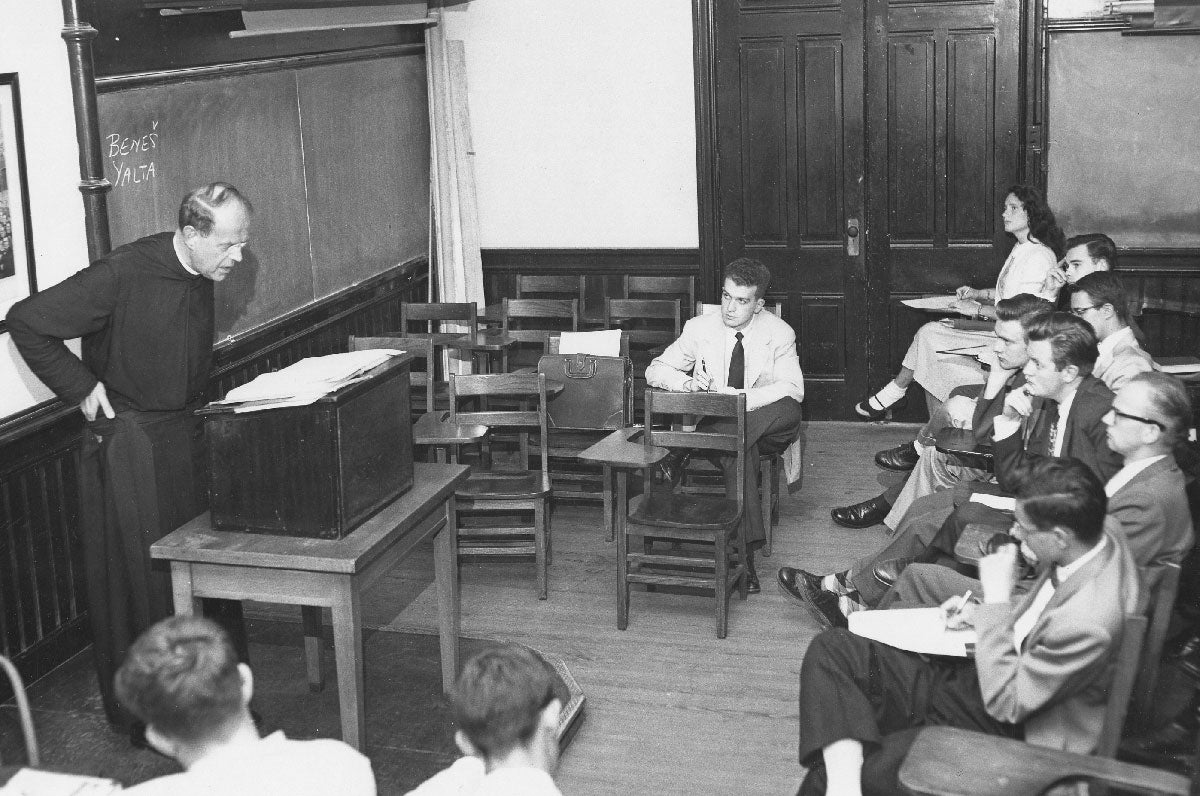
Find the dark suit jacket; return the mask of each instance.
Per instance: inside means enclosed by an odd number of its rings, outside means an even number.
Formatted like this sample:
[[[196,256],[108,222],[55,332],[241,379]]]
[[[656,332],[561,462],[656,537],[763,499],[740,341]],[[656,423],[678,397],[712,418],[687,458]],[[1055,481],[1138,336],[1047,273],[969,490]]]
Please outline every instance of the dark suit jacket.
[[[1062,449],[1063,456],[1081,461],[1105,483],[1123,466],[1121,457],[1109,449],[1106,439],[1106,427],[1100,420],[1110,409],[1114,394],[1099,379],[1089,376],[1083,379],[1071,404]],[[1032,414],[1030,420],[1033,430],[1027,443],[1023,442],[1021,432],[995,442],[995,471],[998,484],[1006,492],[1013,495],[1018,489],[1025,469],[1046,454],[1031,452],[1046,450],[1047,425]],[[1040,416],[1042,401],[1035,404],[1034,413]]]
[[[1010,392],[1021,389],[1026,382],[1023,372],[1018,370],[1009,379],[1002,389],[990,400],[985,398],[981,389],[977,397],[972,427],[977,443],[991,446],[993,438],[993,427],[994,419],[1002,413],[1005,399]]]

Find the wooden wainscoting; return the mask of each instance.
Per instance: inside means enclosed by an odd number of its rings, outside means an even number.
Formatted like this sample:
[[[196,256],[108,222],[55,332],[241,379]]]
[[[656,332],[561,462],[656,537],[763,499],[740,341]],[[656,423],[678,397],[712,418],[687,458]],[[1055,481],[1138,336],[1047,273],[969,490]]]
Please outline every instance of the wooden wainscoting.
[[[0,423],[0,571],[0,653],[12,658],[28,683],[35,680],[89,644],[78,533],[77,459],[81,424],[78,410],[54,401]],[[216,345],[210,395],[218,396],[262,373],[282,367],[306,357],[347,351],[348,336],[375,335],[399,329],[400,303],[425,300],[428,281],[428,263],[422,258],[391,269],[356,286],[279,319],[241,337]],[[7,683],[0,683],[0,703],[9,697]]]

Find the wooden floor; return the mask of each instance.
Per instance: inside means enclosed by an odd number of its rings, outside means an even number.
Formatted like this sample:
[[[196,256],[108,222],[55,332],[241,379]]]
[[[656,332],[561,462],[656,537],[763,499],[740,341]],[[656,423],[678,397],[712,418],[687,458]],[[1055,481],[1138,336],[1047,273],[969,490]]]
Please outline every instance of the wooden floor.
[[[798,735],[798,676],[802,656],[818,627],[805,611],[778,591],[774,576],[783,563],[822,572],[845,567],[858,556],[883,546],[882,526],[865,530],[840,529],[829,520],[829,507],[872,497],[895,477],[873,467],[873,452],[913,437],[916,426],[815,422],[806,427],[805,475],[801,490],[783,497],[773,556],[757,563],[764,591],[743,601],[731,600],[729,634],[723,641],[715,638],[713,601],[709,598],[633,592],[628,630],[616,630],[615,546],[604,541],[598,506],[578,505],[557,506],[553,521],[554,556],[548,601],[536,600],[533,564],[494,562],[462,566],[462,635],[518,641],[562,657],[584,690],[588,699],[583,726],[562,760],[557,780],[566,796],[613,794],[794,794],[803,775],[796,758]],[[436,602],[431,583],[431,556],[414,555],[405,566],[368,591],[362,603],[366,625],[418,632],[436,631]],[[282,608],[258,610],[282,619]]]

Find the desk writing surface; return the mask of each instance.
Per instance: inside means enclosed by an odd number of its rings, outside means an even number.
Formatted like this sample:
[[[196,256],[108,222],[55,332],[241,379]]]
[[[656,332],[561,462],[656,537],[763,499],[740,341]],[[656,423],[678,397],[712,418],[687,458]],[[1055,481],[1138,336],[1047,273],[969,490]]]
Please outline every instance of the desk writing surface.
[[[466,480],[470,468],[465,465],[414,463],[414,484],[410,490],[383,508],[342,539],[332,540],[235,532],[213,531],[207,511],[151,545],[151,556],[156,559],[354,574],[362,570],[398,537],[411,530],[434,508],[453,494],[458,485]]]
[[[577,454],[577,458],[621,468],[643,468],[656,463],[666,456],[668,449],[654,446],[647,455],[645,444],[640,440],[630,443],[629,438],[642,431],[641,428],[632,427],[617,430]]]

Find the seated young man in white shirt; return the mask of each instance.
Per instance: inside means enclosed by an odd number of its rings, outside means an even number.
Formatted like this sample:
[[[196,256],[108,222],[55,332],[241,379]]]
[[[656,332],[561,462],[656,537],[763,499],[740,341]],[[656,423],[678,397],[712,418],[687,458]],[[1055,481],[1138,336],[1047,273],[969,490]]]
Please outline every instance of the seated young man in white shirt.
[[[457,681],[452,700],[454,720],[458,729],[454,740],[465,756],[409,793],[409,796],[562,796],[552,778],[558,764],[559,747],[557,729],[566,695],[553,669],[532,650],[512,643],[480,652],[467,661]]]
[[[369,760],[345,743],[330,739],[300,741],[287,739],[281,731],[261,739],[248,709],[254,683],[249,667],[240,663],[226,633],[212,621],[198,617],[178,616],[159,621],[136,640],[115,676],[115,689],[120,705],[146,724],[146,739],[155,749],[179,762],[186,771],[145,782],[125,791],[140,796],[181,796],[217,794],[224,796],[294,796],[336,794],[340,796],[374,796],[377,789]]]

